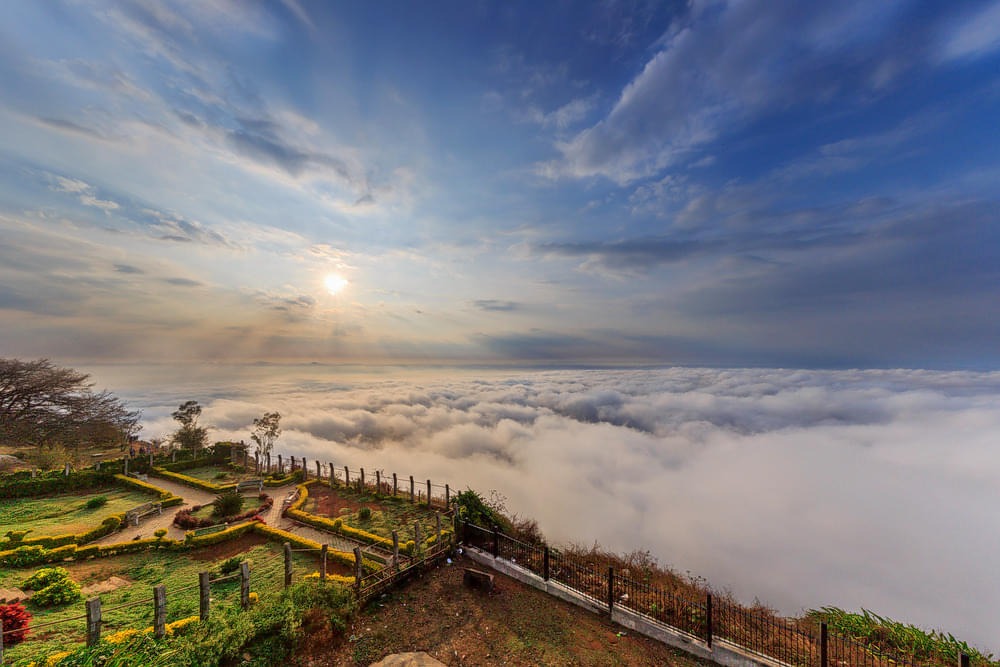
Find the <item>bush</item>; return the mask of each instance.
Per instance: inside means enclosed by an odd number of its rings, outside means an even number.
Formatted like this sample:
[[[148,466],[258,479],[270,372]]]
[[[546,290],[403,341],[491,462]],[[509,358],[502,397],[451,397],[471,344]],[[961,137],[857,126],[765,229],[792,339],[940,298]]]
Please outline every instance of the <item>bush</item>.
[[[224,517],[233,516],[239,514],[242,508],[243,500],[242,496],[234,490],[219,495],[213,502],[214,509],[213,514],[217,516]]]
[[[234,556],[227,559],[220,565],[220,573],[224,576],[233,573],[240,569],[240,564],[243,560],[241,556]]]
[[[359,511],[358,515],[360,520],[367,521],[371,519],[372,513],[370,507],[362,507]]]
[[[29,631],[29,626],[32,616],[24,607],[21,603],[12,603],[10,604],[0,604],[0,619],[5,634],[4,641],[4,645],[12,645],[22,642]]]
[[[86,509],[90,509],[91,510],[100,508],[108,503],[107,497],[102,495],[89,499],[85,504]]]
[[[154,536],[159,539],[163,538],[167,533],[167,529],[163,528],[161,528],[154,531]]]
[[[36,591],[32,598],[32,603],[41,606],[53,606],[66,604],[79,600],[81,596],[79,584],[72,580],[67,570],[61,567],[41,569],[24,582],[22,589]]]

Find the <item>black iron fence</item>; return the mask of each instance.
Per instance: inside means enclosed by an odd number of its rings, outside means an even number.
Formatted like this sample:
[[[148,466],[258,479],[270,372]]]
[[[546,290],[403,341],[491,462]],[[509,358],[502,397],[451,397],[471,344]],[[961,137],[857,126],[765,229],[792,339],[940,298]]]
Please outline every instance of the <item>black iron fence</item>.
[[[811,620],[779,617],[765,609],[747,608],[727,600],[677,589],[669,591],[647,582],[638,581],[608,566],[605,561],[567,553],[542,545],[530,544],[507,536],[497,530],[461,523],[458,532],[462,543],[517,565],[548,581],[556,581],[611,611],[617,606],[703,641],[710,647],[720,639],[744,652],[796,667],[940,667],[946,664],[970,667],[969,657],[963,654],[952,661],[933,660],[921,661],[897,657],[856,639],[831,632],[825,623],[818,623]]]

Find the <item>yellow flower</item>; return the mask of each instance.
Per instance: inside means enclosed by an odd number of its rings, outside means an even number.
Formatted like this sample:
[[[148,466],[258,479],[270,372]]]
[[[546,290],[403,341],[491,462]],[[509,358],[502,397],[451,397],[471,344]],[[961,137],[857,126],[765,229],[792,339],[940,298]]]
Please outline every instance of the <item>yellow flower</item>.
[[[131,637],[139,633],[137,629],[125,629],[107,636],[104,640],[108,643],[115,644],[119,644],[124,642]]]
[[[257,603],[259,600],[259,596],[257,592],[253,591],[249,593],[249,600],[251,604]]]
[[[61,660],[70,655],[71,651],[63,651],[51,655],[46,659],[45,663],[45,667],[53,667],[58,664]],[[36,663],[30,663],[33,665]]]

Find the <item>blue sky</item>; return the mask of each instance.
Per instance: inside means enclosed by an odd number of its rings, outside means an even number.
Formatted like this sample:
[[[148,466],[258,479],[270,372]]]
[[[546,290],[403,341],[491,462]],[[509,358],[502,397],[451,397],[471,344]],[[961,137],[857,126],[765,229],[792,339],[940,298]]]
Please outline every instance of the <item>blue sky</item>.
[[[1000,213],[996,185],[1000,180],[1000,2],[677,2],[531,3],[91,2],[24,2],[0,3],[0,348],[8,356],[141,361],[165,360],[582,364],[691,364],[747,366],[996,368],[1000,363]],[[347,283],[334,295],[325,284],[332,275]]]

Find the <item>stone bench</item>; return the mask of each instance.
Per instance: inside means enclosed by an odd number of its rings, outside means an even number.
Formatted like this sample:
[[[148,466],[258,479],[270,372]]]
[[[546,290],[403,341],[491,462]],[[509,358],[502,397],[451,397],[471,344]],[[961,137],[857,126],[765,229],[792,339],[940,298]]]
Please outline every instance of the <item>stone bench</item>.
[[[237,492],[242,492],[248,490],[257,490],[259,494],[263,492],[263,482],[262,478],[257,480],[246,480],[238,482],[236,488]]]
[[[480,589],[486,592],[492,592],[494,584],[494,576],[486,572],[471,568],[464,568],[463,583],[467,587]]]
[[[139,519],[152,514],[157,513],[162,515],[162,504],[159,502],[151,502],[140,505],[125,512],[126,524],[130,524],[136,526],[139,524]]]

